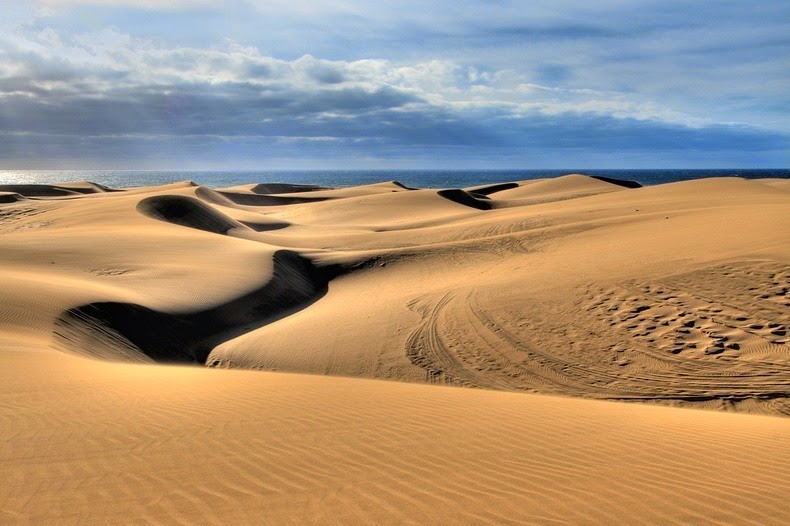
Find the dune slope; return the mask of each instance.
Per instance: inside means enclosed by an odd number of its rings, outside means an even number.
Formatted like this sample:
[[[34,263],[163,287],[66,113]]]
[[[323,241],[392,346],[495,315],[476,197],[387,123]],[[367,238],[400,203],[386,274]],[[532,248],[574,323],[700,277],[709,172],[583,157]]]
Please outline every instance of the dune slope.
[[[790,419],[367,380],[273,373],[111,363],[50,352],[35,352],[4,342],[0,405],[0,462],[4,480],[0,490],[0,522],[5,524],[196,523],[415,523],[786,524],[790,516],[786,498],[790,483]]]
[[[8,285],[1,292],[0,330],[48,342],[60,351],[118,360],[196,362],[216,367],[237,367],[390,379],[615,400],[654,402],[790,415],[790,271],[790,196],[780,183],[721,178],[637,188],[575,174],[554,179],[506,183],[466,189],[414,190],[396,182],[346,189],[264,184],[213,190],[188,182],[118,192],[89,183],[4,188],[11,194],[31,197],[0,206],[0,274]]]

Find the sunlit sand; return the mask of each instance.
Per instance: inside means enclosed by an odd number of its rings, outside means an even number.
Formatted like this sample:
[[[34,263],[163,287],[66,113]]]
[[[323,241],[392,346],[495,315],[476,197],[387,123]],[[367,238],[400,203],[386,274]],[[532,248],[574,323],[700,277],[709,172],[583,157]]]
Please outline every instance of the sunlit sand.
[[[181,523],[186,524],[283,523],[678,523],[788,524],[790,514],[790,276],[790,181],[714,178],[639,188],[576,174],[558,178],[456,189],[411,189],[397,182],[338,189],[282,184],[253,184],[215,190],[189,182],[120,191],[89,183],[0,187],[0,474],[0,523]]]

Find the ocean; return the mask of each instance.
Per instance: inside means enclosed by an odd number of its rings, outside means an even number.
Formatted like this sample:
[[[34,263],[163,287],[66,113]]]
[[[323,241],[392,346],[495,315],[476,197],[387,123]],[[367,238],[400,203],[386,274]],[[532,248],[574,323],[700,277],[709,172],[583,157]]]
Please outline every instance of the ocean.
[[[429,170],[381,169],[377,170],[314,170],[204,171],[64,170],[0,170],[0,184],[47,184],[72,181],[86,180],[115,188],[156,185],[185,180],[191,180],[208,187],[218,188],[248,183],[287,183],[310,184],[333,187],[344,187],[396,180],[410,187],[423,188],[459,188],[483,184],[552,177],[573,173],[577,173],[639,182],[642,186],[712,177],[736,176],[749,179],[758,178],[790,178],[790,169],[640,169],[636,170],[560,169],[545,170],[529,169]]]

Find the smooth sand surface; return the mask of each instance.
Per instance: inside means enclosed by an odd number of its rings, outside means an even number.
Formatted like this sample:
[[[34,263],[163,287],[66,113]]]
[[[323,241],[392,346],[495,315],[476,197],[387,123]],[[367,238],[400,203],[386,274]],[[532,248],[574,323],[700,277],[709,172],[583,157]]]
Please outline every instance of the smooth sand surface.
[[[790,517],[790,335],[790,189],[784,180],[705,179],[636,189],[576,174],[559,178],[456,189],[410,189],[396,182],[340,189],[266,183],[214,190],[188,182],[118,191],[88,182],[0,187],[0,470],[0,523],[461,523],[674,523],[787,524]]]

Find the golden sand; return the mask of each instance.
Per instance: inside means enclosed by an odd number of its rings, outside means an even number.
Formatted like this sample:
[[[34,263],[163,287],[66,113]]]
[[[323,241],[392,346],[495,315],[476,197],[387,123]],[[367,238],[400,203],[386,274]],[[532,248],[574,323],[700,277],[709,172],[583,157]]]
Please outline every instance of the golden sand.
[[[178,523],[187,524],[287,523],[676,523],[787,524],[790,516],[790,404],[790,184],[784,180],[708,179],[634,189],[577,174],[559,178],[457,189],[410,189],[396,182],[338,189],[269,184],[210,189],[187,182],[118,191],[87,183],[2,188],[0,202],[0,524]]]

